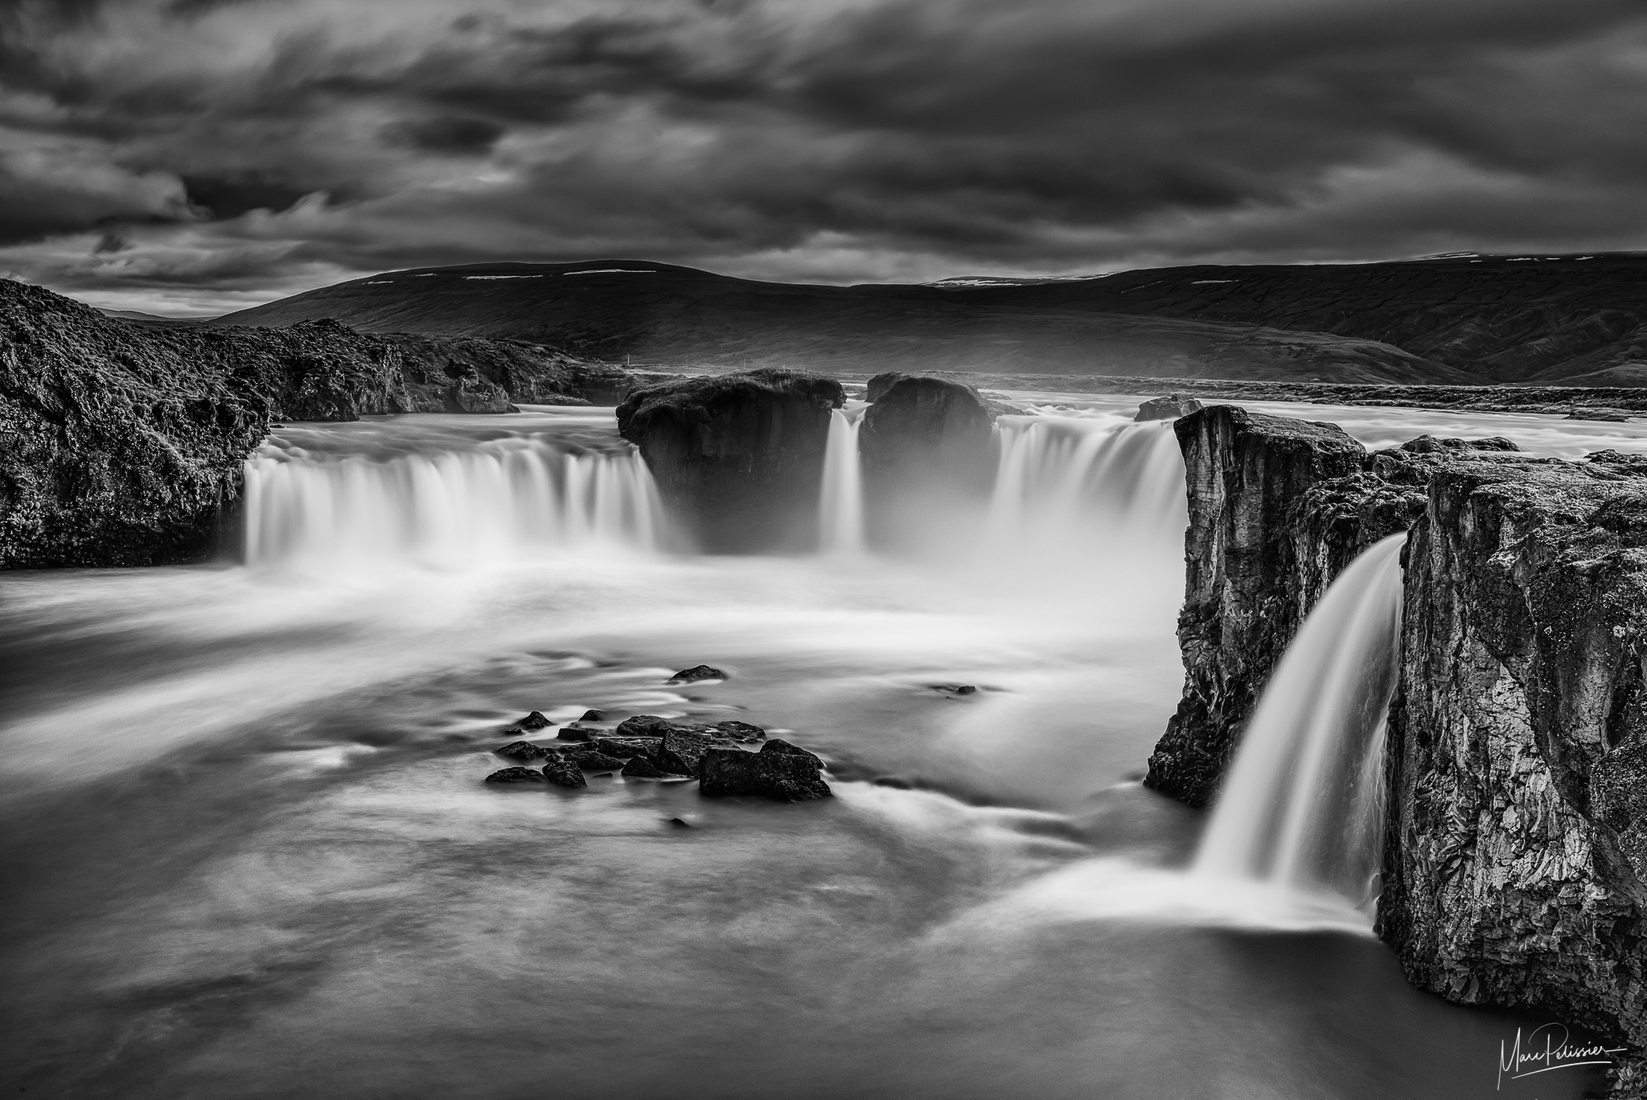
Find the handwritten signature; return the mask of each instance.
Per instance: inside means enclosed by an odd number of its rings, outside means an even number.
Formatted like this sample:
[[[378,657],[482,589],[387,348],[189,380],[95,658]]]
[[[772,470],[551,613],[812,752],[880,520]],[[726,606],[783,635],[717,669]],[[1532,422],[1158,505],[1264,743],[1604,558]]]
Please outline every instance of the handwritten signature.
[[[1611,1056],[1625,1051],[1625,1047],[1609,1048],[1596,1043],[1577,1043],[1572,1041],[1567,1027],[1556,1023],[1547,1023],[1525,1033],[1518,1027],[1513,1044],[1500,1043],[1498,1089],[1507,1080],[1514,1080],[1560,1069],[1611,1064],[1614,1060]]]

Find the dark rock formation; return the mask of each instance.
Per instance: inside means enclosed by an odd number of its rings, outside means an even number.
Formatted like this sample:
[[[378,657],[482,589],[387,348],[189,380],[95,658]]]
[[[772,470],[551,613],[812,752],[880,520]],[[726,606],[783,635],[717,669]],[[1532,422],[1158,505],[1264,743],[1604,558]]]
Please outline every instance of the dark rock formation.
[[[615,729],[615,736],[622,738],[658,738],[673,724],[671,720],[657,715],[636,715],[621,722]]]
[[[536,744],[522,740],[517,740],[495,750],[497,755],[510,759],[525,762],[543,758],[551,754],[552,750]]]
[[[542,774],[549,783],[569,788],[582,788],[587,785],[579,764],[560,754],[550,754],[542,768]]]
[[[568,754],[568,758],[574,761],[583,771],[591,773],[608,773],[620,770],[625,764],[625,760],[597,751],[574,755]]]
[[[596,727],[587,726],[577,723],[562,726],[556,737],[561,740],[586,742],[603,735],[605,731]]]
[[[744,373],[682,379],[633,391],[616,410],[620,435],[638,445],[658,485],[663,500],[701,547],[715,553],[811,548],[816,542],[816,513],[831,409],[842,406],[845,394],[838,382],[803,372],[769,369]]]
[[[364,415],[401,412],[508,411],[512,397],[492,367],[506,359],[510,379],[535,378],[534,396],[545,396],[553,384],[575,389],[581,376],[575,370],[500,341],[364,335],[333,321],[320,320],[263,330],[201,324],[147,325],[119,319],[36,287],[0,279],[0,568],[163,564],[199,560],[215,547],[222,516],[241,497],[243,462],[278,420],[354,420]]]
[[[593,744],[596,749],[606,755],[621,759],[627,759],[637,756],[651,756],[661,744],[661,737],[603,737],[597,739]]]
[[[916,544],[932,532],[933,518],[982,503],[992,486],[995,466],[994,415],[984,398],[971,386],[941,378],[892,373],[874,376],[868,384],[869,404],[859,434],[866,513],[866,534],[872,542],[883,547]]]
[[[1424,511],[1427,486],[1437,468],[1482,452],[1515,452],[1516,444],[1504,438],[1465,440],[1422,436],[1398,447],[1370,454],[1336,426],[1248,412],[1235,406],[1213,406],[1180,419],[1175,427],[1185,459],[1191,521],[1186,536],[1187,584],[1178,630],[1186,672],[1184,695],[1151,759],[1145,784],[1197,807],[1208,804],[1235,749],[1240,730],[1285,648],[1326,588],[1357,555],[1382,538],[1405,531]]]
[[[597,723],[605,721],[605,717],[602,711],[594,709],[589,709],[579,718],[578,722],[595,722]]]
[[[543,773],[535,769],[523,767],[512,767],[496,771],[486,776],[484,783],[498,785],[520,785],[543,784],[548,781]]]
[[[522,730],[531,731],[541,730],[555,724],[540,712],[535,710],[514,723],[514,727]]]
[[[751,743],[763,741],[766,736],[765,730],[753,724],[736,720],[726,720],[714,724],[714,728],[727,738],[735,742],[744,743]]]
[[[679,775],[672,776],[652,763],[650,759],[643,755],[635,755],[630,757],[621,770],[620,774],[627,778],[661,779],[666,778],[679,778]]]
[[[830,796],[832,792],[821,776],[821,763],[816,756],[775,739],[767,742],[758,753],[738,748],[710,748],[703,754],[700,771],[700,793],[709,796],[739,795],[764,797],[780,801],[795,802]]]
[[[1140,422],[1168,419],[1176,419],[1202,409],[1204,404],[1195,397],[1177,393],[1149,399],[1141,404],[1134,420]]]
[[[1584,465],[1528,460],[1465,461],[1433,472],[1425,514],[1414,529],[1407,551],[1401,677],[1392,713],[1387,764],[1391,801],[1379,926],[1415,984],[1462,1002],[1531,1006],[1630,1046],[1638,1059],[1625,1078],[1647,1087],[1640,1059],[1647,1054],[1647,634],[1647,477]]]
[[[692,683],[712,680],[725,680],[727,676],[725,671],[703,664],[679,671],[666,682],[670,684]]]

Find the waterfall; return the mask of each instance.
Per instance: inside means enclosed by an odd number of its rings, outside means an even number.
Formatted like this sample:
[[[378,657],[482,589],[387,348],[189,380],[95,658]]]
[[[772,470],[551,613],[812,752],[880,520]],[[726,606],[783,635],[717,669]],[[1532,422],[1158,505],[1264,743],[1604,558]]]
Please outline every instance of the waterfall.
[[[860,458],[858,441],[861,417],[851,417],[844,408],[831,411],[831,419],[827,437],[819,516],[819,542],[822,553],[854,555],[863,551],[863,501]]]
[[[1000,420],[1000,460],[987,523],[990,540],[1003,547],[1031,541],[1043,544],[1070,543],[1082,537],[1081,527],[1100,524],[1102,541],[1112,545],[1130,542],[1153,547],[1165,539],[1180,547],[1187,520],[1182,457],[1169,422],[1137,423],[1098,418],[1015,416]]]
[[[1384,748],[1388,708],[1395,687],[1402,586],[1399,556],[1405,536],[1392,536],[1373,546],[1353,562],[1329,588],[1286,651],[1245,730],[1238,752],[1215,805],[1193,867],[1196,874],[1261,880],[1290,890],[1337,893],[1364,907],[1376,897],[1382,826]]]
[[[244,515],[245,560],[250,565],[304,564],[334,567],[399,559],[451,566],[587,548],[657,550],[660,536],[660,508],[653,480],[637,453],[563,449],[540,437],[514,435],[472,442],[468,447],[380,454],[314,451],[273,440],[263,445],[247,464]]]

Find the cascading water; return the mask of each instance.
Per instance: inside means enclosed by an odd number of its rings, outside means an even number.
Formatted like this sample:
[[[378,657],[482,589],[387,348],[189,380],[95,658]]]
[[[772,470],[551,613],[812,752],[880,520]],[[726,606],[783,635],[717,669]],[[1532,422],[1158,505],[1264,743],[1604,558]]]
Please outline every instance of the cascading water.
[[[1135,539],[1153,549],[1163,537],[1177,543],[1187,522],[1181,454],[1169,422],[1135,423],[1110,419],[1017,415],[1000,420],[1000,461],[988,519],[990,539],[1000,544],[1065,542],[1075,537],[1078,524],[1102,523],[1105,543],[1120,543]]]
[[[661,532],[660,507],[652,478],[637,453],[568,446],[539,435],[511,435],[490,439],[438,442],[433,447],[382,454],[317,450],[277,438],[265,444],[247,463],[244,530],[246,562],[255,566],[302,564],[335,566],[400,559],[445,565],[460,565],[591,547],[657,550]]]
[[[1332,891],[1365,908],[1376,896],[1383,799],[1383,759],[1388,707],[1395,687],[1402,584],[1399,556],[1405,536],[1393,536],[1374,545],[1349,566],[1328,589],[1287,650],[1256,709],[1202,839],[1193,868],[1198,875],[1259,880],[1298,892]]]
[[[864,546],[861,465],[858,443],[861,415],[855,416],[843,409],[832,410],[827,438],[822,486],[820,495],[819,542],[821,551],[827,554],[852,555],[862,553]]]

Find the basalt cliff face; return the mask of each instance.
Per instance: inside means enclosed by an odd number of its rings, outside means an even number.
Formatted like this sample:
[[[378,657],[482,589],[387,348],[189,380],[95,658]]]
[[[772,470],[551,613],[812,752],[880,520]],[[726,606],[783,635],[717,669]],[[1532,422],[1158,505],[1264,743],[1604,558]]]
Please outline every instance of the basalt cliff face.
[[[1209,803],[1238,744],[1240,731],[1283,652],[1329,584],[1362,551],[1385,536],[1406,530],[1422,510],[1424,479],[1438,462],[1467,448],[1514,449],[1508,441],[1415,440],[1399,448],[1372,454],[1335,425],[1253,413],[1219,404],[1178,419],[1174,426],[1185,459],[1190,519],[1186,535],[1187,584],[1178,629],[1186,676],[1181,702],[1150,759],[1146,784],[1196,807]]]
[[[1563,1024],[1580,1024],[1630,1049],[1615,1095],[1640,1096],[1647,1082],[1647,801],[1647,471],[1601,457],[1588,463],[1460,461],[1435,472],[1407,550],[1400,682],[1392,710],[1388,760],[1389,808],[1380,928],[1414,983],[1460,1002],[1535,1006]]]
[[[1419,440],[1372,455],[1331,427],[1213,407],[1177,421],[1190,490],[1189,573],[1180,636],[1186,667],[1185,697],[1151,760],[1150,785],[1198,806],[1210,800],[1239,739],[1240,728],[1281,653],[1329,582],[1368,544],[1407,529],[1399,683],[1390,718],[1384,882],[1377,921],[1414,984],[1459,1002],[1530,1007],[1622,1046],[1614,1096],[1640,1096],[1647,1039],[1647,581],[1647,460],[1609,452],[1577,464],[1508,453],[1508,441]]]
[[[364,415],[404,412],[506,412],[513,400],[574,402],[611,396],[627,383],[624,371],[577,362],[542,349],[491,340],[364,335],[333,321],[307,322],[283,329],[145,325],[115,318],[37,287],[0,279],[0,568],[147,565],[197,560],[214,545],[220,515],[240,494],[243,462],[278,419],[352,420]]]
[[[865,498],[867,534],[873,545],[887,550],[919,544],[943,519],[982,505],[993,485],[997,455],[993,424],[995,416],[985,398],[973,387],[957,381],[922,375],[884,373],[868,380],[866,395],[871,405],[865,410],[859,440]]]

